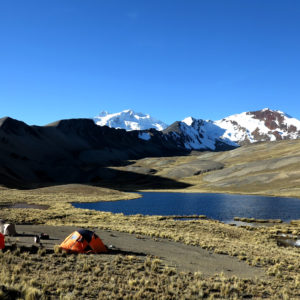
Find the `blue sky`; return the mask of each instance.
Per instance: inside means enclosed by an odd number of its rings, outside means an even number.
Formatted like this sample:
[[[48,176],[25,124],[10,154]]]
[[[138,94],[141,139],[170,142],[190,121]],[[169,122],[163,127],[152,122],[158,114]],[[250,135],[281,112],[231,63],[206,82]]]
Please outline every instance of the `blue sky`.
[[[149,114],[168,123],[190,116],[215,120],[232,114],[268,107],[284,111],[300,119],[300,1],[252,0],[206,0],[135,0],[104,1],[98,0],[10,0],[0,2],[0,116],[9,116],[33,124],[42,125],[62,118],[93,117],[103,110],[118,112],[128,108]]]

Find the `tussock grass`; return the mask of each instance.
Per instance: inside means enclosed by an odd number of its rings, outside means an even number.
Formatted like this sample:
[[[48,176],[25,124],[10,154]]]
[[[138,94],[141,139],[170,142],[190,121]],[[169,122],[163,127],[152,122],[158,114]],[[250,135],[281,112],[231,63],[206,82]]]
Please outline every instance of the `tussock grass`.
[[[2,284],[0,288],[0,296],[3,300],[5,295],[16,295],[20,299],[103,299],[199,299],[203,298],[230,299],[236,299],[246,297],[268,297],[272,296],[280,298],[285,293],[291,297],[293,291],[282,290],[274,291],[267,281],[240,279],[234,276],[227,278],[222,274],[217,274],[209,278],[204,278],[200,273],[179,273],[174,269],[164,266],[160,260],[152,257],[140,258],[131,256],[83,255],[76,255],[62,256],[55,253],[40,257],[36,254],[27,255],[23,253],[19,256],[15,256],[13,252],[8,251],[0,255],[1,270],[0,277]],[[14,265],[22,265],[22,272],[16,272]]]

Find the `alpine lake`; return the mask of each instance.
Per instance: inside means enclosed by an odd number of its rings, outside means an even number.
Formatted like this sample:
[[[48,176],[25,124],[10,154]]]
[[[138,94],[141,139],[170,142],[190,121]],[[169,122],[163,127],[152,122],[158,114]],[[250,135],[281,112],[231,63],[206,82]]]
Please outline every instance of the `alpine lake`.
[[[131,215],[140,214],[145,215],[176,216],[183,216],[204,215],[209,218],[225,222],[232,222],[235,217],[245,218],[266,219],[279,219],[286,222],[300,218],[300,199],[293,198],[273,197],[246,195],[220,194],[208,193],[187,193],[153,192],[143,192],[141,198],[130,200],[113,201],[109,202],[81,203],[71,203],[76,208],[87,209],[117,213],[122,213],[125,215]]]

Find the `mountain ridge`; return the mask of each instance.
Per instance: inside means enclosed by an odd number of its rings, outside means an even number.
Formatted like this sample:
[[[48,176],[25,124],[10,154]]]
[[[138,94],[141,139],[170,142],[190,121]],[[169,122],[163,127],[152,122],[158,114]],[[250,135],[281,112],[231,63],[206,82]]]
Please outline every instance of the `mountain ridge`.
[[[278,110],[273,110],[266,108],[256,111],[244,112],[232,115],[217,121],[197,119],[190,116],[181,121],[176,121],[166,128],[155,128],[174,139],[188,150],[218,150],[218,145],[222,144],[228,148],[235,147],[242,145],[263,141],[272,141],[284,139],[298,139],[300,136],[300,121]],[[110,122],[103,122],[101,123],[114,128],[114,121],[115,115],[118,120],[117,125],[121,128],[132,131],[132,127],[127,129],[126,124],[122,125],[122,121],[119,116],[123,114],[136,114],[131,110],[127,110],[123,112],[115,114],[109,114],[109,118]],[[137,118],[135,124],[135,128],[142,128],[145,130],[155,127],[151,124],[147,127],[143,120]],[[107,116],[107,112],[103,115]],[[146,115],[150,119],[150,115]],[[96,122],[99,126],[100,123]]]
[[[215,122],[188,118],[182,121],[175,122],[161,132],[154,129],[125,131],[125,129],[117,129],[106,126],[98,126],[92,119],[69,119],[56,121],[45,126],[28,125],[23,122],[7,117],[0,119],[0,184],[23,187],[28,184],[67,183],[78,183],[97,182],[114,178],[119,178],[120,174],[112,167],[130,163],[130,161],[147,157],[161,157],[186,155],[195,150],[206,151],[216,151],[230,150],[245,144],[250,144],[254,141],[275,141],[281,139],[295,139],[299,137],[298,120],[288,117],[282,113],[268,110],[246,114],[242,117],[251,118],[254,125],[258,122],[261,126],[257,132],[251,132],[244,129],[232,118],[222,120],[225,124],[225,128],[216,125]],[[227,124],[240,128],[244,138],[236,144],[234,135],[231,140],[226,128]],[[145,181],[153,173],[149,168],[149,174],[143,177]],[[129,169],[125,176],[135,176]]]
[[[128,132],[124,130],[98,126],[91,119],[70,119],[57,121],[45,126],[28,125],[24,122],[9,118],[2,118],[0,122],[0,183],[9,186],[22,186],[46,183],[76,183],[100,181],[117,176],[117,172],[106,168],[121,164],[129,160],[143,158],[147,156],[167,156],[187,154],[186,150],[177,146],[177,144],[162,133],[153,129],[143,132],[151,135],[151,139],[147,140],[138,136],[144,131],[132,131]]]

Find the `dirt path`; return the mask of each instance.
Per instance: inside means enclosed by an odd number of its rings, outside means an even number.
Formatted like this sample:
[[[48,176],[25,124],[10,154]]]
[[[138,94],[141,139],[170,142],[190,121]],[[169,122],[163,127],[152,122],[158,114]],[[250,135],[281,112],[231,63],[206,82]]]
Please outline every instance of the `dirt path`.
[[[196,272],[198,271],[208,276],[218,273],[224,272],[225,275],[230,276],[235,275],[242,278],[261,278],[265,276],[262,269],[250,266],[243,262],[237,260],[236,258],[225,255],[216,254],[203,249],[199,247],[191,246],[163,239],[153,239],[147,236],[138,236],[131,234],[120,232],[111,231],[95,230],[99,236],[107,246],[112,245],[121,252],[118,253],[137,255],[141,257],[148,255],[158,256],[166,265],[177,268],[180,271]],[[53,249],[54,245],[59,244],[64,240],[66,236],[76,229],[76,227],[59,226],[23,225],[17,225],[16,229],[19,235],[16,237],[7,237],[7,243],[15,242],[19,245],[25,245],[29,246],[33,244],[33,238],[35,234],[45,233],[49,234],[50,240],[42,240],[42,245],[46,248]],[[110,254],[106,256],[110,260],[110,256],[116,254]]]

